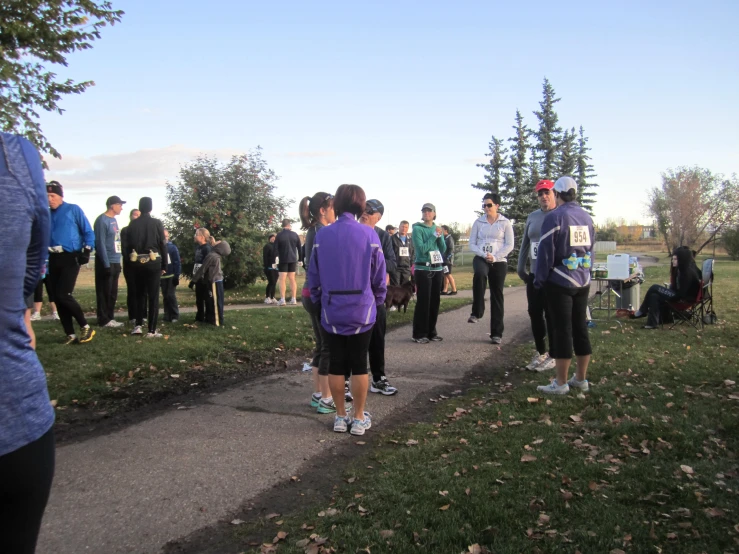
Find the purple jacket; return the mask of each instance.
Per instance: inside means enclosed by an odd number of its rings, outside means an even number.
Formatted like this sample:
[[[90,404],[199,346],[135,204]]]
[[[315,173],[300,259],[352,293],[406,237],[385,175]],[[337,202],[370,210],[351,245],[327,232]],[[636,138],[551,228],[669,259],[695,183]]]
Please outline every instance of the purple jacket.
[[[386,268],[383,252],[379,239],[373,228],[361,224],[355,220],[352,214],[343,213],[334,224],[321,228],[316,235],[308,271],[311,299],[314,304],[321,306],[321,323],[328,333],[344,335],[358,334],[370,330],[376,321],[376,307],[384,303],[387,289],[385,276]]]

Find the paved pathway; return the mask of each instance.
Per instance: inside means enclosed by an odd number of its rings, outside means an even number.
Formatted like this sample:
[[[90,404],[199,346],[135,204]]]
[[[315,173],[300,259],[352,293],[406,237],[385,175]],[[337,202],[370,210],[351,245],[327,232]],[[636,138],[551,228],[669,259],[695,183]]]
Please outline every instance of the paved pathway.
[[[310,374],[288,370],[245,383],[186,409],[176,409],[109,435],[58,447],[56,475],[37,550],[41,554],[118,553],[158,553],[164,544],[228,517],[241,505],[298,472],[322,439],[322,449],[351,438],[331,431],[333,416],[318,415],[306,405],[310,394]],[[409,405],[417,397],[438,386],[454,384],[479,362],[495,367],[498,349],[489,343],[487,318],[477,324],[468,324],[469,306],[440,315],[438,329],[445,341],[421,346],[411,342],[408,325],[387,333],[387,374],[400,393],[392,397],[369,395],[368,408],[373,414],[373,425],[382,430],[383,422]],[[508,287],[506,292],[505,349],[530,335],[524,289]]]

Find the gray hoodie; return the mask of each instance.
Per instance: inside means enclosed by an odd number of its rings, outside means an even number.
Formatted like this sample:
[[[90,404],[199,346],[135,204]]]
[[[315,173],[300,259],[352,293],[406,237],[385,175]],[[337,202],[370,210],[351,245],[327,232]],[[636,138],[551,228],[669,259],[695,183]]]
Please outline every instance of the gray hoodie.
[[[212,283],[223,280],[223,274],[221,265],[222,257],[228,256],[231,252],[230,245],[225,241],[221,241],[213,246],[212,250],[207,256],[193,277],[193,281],[197,282],[201,280],[207,283]]]

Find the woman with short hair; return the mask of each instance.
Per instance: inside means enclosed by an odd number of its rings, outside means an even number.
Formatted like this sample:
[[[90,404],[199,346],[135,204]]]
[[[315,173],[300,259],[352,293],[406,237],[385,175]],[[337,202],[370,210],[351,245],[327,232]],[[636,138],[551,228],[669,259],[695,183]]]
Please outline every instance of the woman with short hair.
[[[311,301],[320,308],[321,324],[327,334],[330,353],[329,385],[336,408],[334,432],[345,432],[350,428],[353,435],[361,435],[371,427],[371,415],[364,410],[369,385],[367,362],[369,344],[378,306],[384,303],[387,289],[385,260],[378,236],[373,229],[356,221],[365,211],[366,195],[358,185],[342,185],[337,189],[334,199],[334,210],[338,219],[334,224],[324,227],[316,234],[308,272]],[[351,389],[354,396],[354,420],[348,418],[344,397],[344,374],[351,374]]]

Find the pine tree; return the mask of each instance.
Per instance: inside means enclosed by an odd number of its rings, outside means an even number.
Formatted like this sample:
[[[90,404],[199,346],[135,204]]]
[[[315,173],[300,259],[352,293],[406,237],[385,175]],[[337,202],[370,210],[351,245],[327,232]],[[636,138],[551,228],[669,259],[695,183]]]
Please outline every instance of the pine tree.
[[[474,188],[482,190],[486,192],[500,193],[500,189],[502,172],[506,164],[507,149],[503,147],[503,140],[497,138],[493,135],[489,144],[489,152],[485,155],[490,158],[487,164],[476,164],[476,166],[484,169],[486,173],[484,176],[484,182],[470,185]]]
[[[539,122],[539,130],[532,132],[538,141],[535,147],[541,163],[540,168],[541,178],[553,180],[557,179],[559,145],[562,137],[562,129],[558,124],[558,116],[554,109],[554,105],[561,100],[555,97],[555,90],[545,77],[543,85],[543,100],[539,103],[540,111],[533,111]]]
[[[577,134],[574,127],[570,130],[566,130],[560,143],[558,167],[558,176],[572,176],[575,172],[577,167],[578,155]]]
[[[518,109],[515,117],[514,136],[508,139],[511,144],[509,162],[503,187],[502,202],[502,210],[508,218],[518,221],[525,221],[528,214],[535,210],[537,206],[536,198],[532,194],[529,179],[529,167],[527,163],[528,152],[531,148],[529,141],[531,132],[523,122],[523,117]]]
[[[580,126],[577,148],[576,167],[574,177],[578,185],[578,191],[577,198],[580,205],[590,213],[593,214],[593,210],[597,193],[594,189],[598,187],[599,185],[591,181],[596,175],[593,171],[593,167],[589,162],[590,158],[588,154],[590,149],[587,145],[588,140],[585,136],[583,127]]]

